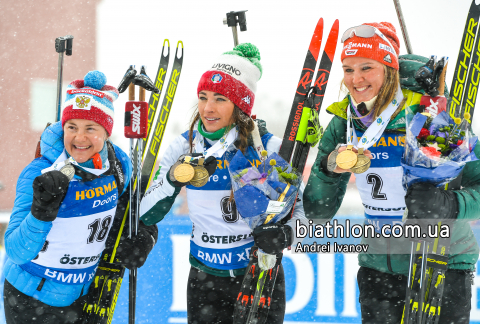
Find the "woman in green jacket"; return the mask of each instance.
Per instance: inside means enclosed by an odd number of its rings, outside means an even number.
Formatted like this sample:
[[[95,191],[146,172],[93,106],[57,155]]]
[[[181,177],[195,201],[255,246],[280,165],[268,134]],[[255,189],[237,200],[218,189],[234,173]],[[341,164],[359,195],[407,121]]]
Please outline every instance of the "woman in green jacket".
[[[418,112],[422,94],[406,89],[401,89],[399,75],[399,40],[392,24],[383,22],[366,24],[348,29],[342,37],[344,45],[341,56],[344,74],[343,84],[349,92],[345,100],[333,104],[326,109],[333,115],[319,146],[319,151],[304,193],[304,207],[307,218],[326,222],[335,216],[342,202],[352,171],[356,173],[356,183],[365,211],[365,223],[374,225],[381,232],[382,226],[390,226],[400,223],[406,208],[416,211],[413,216],[418,219],[431,218],[431,211],[437,212],[440,219],[453,218],[457,219],[451,231],[451,245],[440,319],[440,323],[469,323],[472,272],[475,268],[479,253],[478,245],[468,222],[479,218],[480,186],[480,161],[470,162],[465,166],[460,190],[445,191],[433,186],[413,185],[405,192],[402,185],[403,172],[400,163],[404,150],[405,134],[405,115],[407,106],[413,113]],[[360,293],[362,323],[400,323],[404,307],[410,256],[411,241],[407,238],[395,238],[375,234],[375,238],[363,237],[361,242],[368,245],[368,251],[359,255],[359,269],[357,277]],[[365,162],[365,168],[359,164],[352,166],[352,156],[355,152]],[[480,146],[475,147],[475,155],[480,157]]]

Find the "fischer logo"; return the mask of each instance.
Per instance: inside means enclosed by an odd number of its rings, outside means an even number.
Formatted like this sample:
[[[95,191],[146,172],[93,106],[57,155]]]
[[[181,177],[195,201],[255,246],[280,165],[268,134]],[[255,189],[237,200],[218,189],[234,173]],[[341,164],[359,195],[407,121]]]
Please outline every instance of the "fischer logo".
[[[344,45],[344,49],[351,49],[352,47],[355,48],[366,48],[371,49],[373,48],[371,44],[361,43],[350,43],[345,46]]]
[[[356,54],[358,50],[356,49],[354,50],[347,50],[345,51],[345,55],[354,55]]]
[[[150,142],[150,146],[149,150],[153,156],[157,156],[158,151],[157,148],[161,143],[166,125],[169,115],[171,107],[176,91],[179,77],[181,73],[176,69],[172,71],[171,78],[168,84],[168,89],[163,101],[163,105],[159,113],[157,125],[154,133],[152,138]]]
[[[233,66],[228,64],[223,64],[217,63],[212,66],[212,69],[215,69],[226,72],[230,74],[236,74],[234,75],[239,76],[241,75],[241,71],[237,69]]]
[[[133,121],[132,127],[132,131],[138,133],[136,134],[140,134],[140,124],[141,112],[140,110],[141,106],[136,106],[134,103],[133,105],[134,109],[132,112],[132,123]]]
[[[480,78],[480,61],[470,63],[473,54],[477,59],[480,54],[480,49],[475,44],[475,37],[478,27],[478,21],[471,17],[468,23],[467,32],[464,36],[465,40],[462,45],[462,47],[457,60],[458,70],[453,80],[454,84],[450,92],[451,98],[449,113],[452,118],[456,117],[465,113],[469,113],[471,109],[475,106]],[[467,80],[471,80],[471,82],[466,90],[466,84]],[[463,103],[461,103],[462,97],[464,93]],[[471,66],[470,70],[468,73],[469,65]]]

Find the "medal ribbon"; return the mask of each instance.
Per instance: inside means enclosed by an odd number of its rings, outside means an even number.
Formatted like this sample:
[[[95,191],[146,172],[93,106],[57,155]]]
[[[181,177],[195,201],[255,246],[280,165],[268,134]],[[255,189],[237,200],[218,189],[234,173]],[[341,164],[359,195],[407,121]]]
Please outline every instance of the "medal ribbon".
[[[205,141],[204,137],[199,133],[196,134],[195,141],[195,153],[203,153],[204,157],[213,156],[216,158],[221,158],[227,149],[236,139],[238,135],[238,130],[236,126],[229,131],[229,132],[225,134],[212,146],[209,149],[205,150],[205,145],[204,141]]]
[[[41,171],[43,173],[41,174],[54,170],[60,170],[66,164],[67,160],[73,165],[77,166],[88,172],[97,176],[99,176],[109,170],[110,166],[109,161],[107,160],[103,169],[93,169],[80,166],[77,161],[75,161],[72,156],[68,158],[64,150],[62,153],[53,164],[52,166],[45,169]]]
[[[362,148],[367,149],[376,143],[383,133],[389,122],[393,114],[398,108],[403,99],[403,94],[400,85],[397,90],[395,98],[392,101],[382,113],[381,115],[377,117],[367,129],[364,133],[362,137],[358,140],[354,127],[352,120],[352,108],[350,105],[347,110],[347,144],[353,144],[357,148]]]

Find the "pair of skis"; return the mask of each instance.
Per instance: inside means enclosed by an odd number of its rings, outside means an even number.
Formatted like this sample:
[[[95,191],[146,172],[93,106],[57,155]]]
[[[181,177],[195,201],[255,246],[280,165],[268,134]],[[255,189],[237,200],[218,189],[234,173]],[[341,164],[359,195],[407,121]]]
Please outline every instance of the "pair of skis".
[[[147,137],[142,140],[144,149],[141,162],[136,157],[133,162],[133,170],[136,170],[138,162],[142,165],[140,179],[132,178],[135,188],[137,181],[141,181],[140,199],[142,198],[151,182],[154,174],[153,169],[156,164],[160,147],[177,88],[182,68],[184,52],[183,41],[178,41],[172,71],[165,86],[165,82],[170,54],[170,44],[167,38],[163,43],[162,54],[154,83],[160,91],[157,95],[153,91],[149,99]],[[109,237],[116,238],[114,249],[105,250],[90,288],[87,301],[84,306],[84,324],[110,324],[112,320],[125,269],[125,268],[116,262],[115,256],[129,213],[129,209],[136,207],[129,205],[128,189],[120,199],[117,209],[118,214],[123,213],[119,217],[115,217],[115,221],[110,231]],[[163,88],[165,88],[165,93],[160,110],[158,107]],[[131,304],[129,309],[133,314],[134,321],[135,306]],[[134,151],[139,151],[137,146]]]
[[[433,241],[412,241],[412,248],[406,298],[402,324],[439,324],[445,279],[450,247],[450,238],[437,238]],[[476,0],[472,0],[466,22],[450,91],[451,100],[448,109],[449,115],[453,118],[462,118],[466,112],[470,114],[469,124],[472,120],[478,91],[478,81],[480,77],[478,67],[480,56],[478,49],[480,37],[480,30],[479,26],[480,18],[480,5],[475,4]],[[460,190],[461,174],[446,186],[445,190]]]
[[[298,172],[303,173],[310,148],[318,143],[323,133],[319,123],[318,116],[323,100],[337,44],[339,29],[339,20],[335,21],[329,34],[320,63],[319,68],[315,71],[320,51],[323,34],[323,18],[320,18],[317,24],[312,37],[298,84],[279,153],[281,157],[290,162],[293,168],[296,168]],[[258,263],[257,249],[254,245],[250,254],[250,261],[235,305],[234,324],[258,324],[265,323],[272,301],[272,296],[275,282],[280,266],[282,255],[277,256],[277,262],[273,269],[264,271],[260,269]]]

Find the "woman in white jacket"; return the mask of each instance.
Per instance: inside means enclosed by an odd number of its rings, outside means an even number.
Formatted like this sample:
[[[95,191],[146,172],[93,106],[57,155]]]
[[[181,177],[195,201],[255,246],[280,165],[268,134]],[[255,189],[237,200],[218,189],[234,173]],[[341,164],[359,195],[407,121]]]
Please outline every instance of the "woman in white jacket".
[[[244,43],[220,56],[210,70],[203,74],[198,85],[198,110],[194,114],[189,130],[177,137],[166,151],[156,178],[141,203],[141,219],[146,224],[156,224],[167,214],[182,186],[186,185],[189,214],[193,224],[190,246],[190,260],[191,268],[188,280],[187,301],[188,323],[231,323],[236,299],[249,261],[249,255],[255,239],[256,246],[269,253],[280,253],[294,241],[295,219],[305,220],[302,201],[297,202],[292,219],[262,231],[257,235],[255,230],[253,234],[248,225],[239,218],[231,192],[230,178],[227,167],[237,150],[241,150],[251,163],[260,164],[260,158],[253,145],[250,135],[254,129],[255,123],[250,117],[255,97],[256,83],[261,77],[262,70],[259,51],[253,44]],[[181,175],[177,170],[180,163],[200,155],[207,156],[203,164],[209,176],[204,185],[181,182]],[[285,308],[285,281],[282,267],[276,281],[267,323],[283,323]],[[267,131],[263,122],[257,120],[262,143],[268,154],[279,151],[281,140]]]

